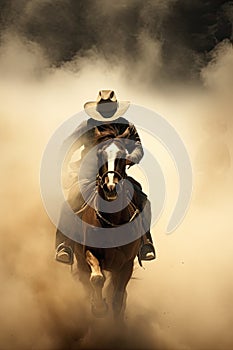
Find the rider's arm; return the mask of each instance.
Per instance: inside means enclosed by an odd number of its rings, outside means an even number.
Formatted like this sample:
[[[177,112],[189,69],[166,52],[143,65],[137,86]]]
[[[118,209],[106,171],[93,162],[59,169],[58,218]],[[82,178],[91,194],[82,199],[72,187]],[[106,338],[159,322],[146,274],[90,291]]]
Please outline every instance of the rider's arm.
[[[129,134],[128,139],[129,139],[133,142],[129,142],[128,146],[127,144],[127,149],[129,153],[126,158],[131,164],[132,165],[136,163],[137,164],[140,162],[144,154],[140,138],[137,131],[135,127],[132,123],[129,123]]]
[[[62,146],[62,150],[63,154],[65,151],[65,157],[63,165],[66,168],[68,166],[73,154],[82,146],[84,145],[87,129],[87,122],[85,121],[78,126],[75,130],[64,142]]]

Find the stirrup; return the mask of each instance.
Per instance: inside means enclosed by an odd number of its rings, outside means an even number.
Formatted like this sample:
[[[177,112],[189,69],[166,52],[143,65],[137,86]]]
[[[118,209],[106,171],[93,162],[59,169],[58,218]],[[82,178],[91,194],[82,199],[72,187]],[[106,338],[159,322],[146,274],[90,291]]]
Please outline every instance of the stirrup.
[[[148,242],[141,246],[141,247],[139,251],[139,260],[142,261],[150,261],[156,259],[156,256],[155,249],[152,243],[150,242]]]
[[[69,246],[67,246],[63,243],[61,243],[57,248],[55,256],[56,261],[66,264],[71,265],[73,265],[74,261],[74,256],[72,248]]]

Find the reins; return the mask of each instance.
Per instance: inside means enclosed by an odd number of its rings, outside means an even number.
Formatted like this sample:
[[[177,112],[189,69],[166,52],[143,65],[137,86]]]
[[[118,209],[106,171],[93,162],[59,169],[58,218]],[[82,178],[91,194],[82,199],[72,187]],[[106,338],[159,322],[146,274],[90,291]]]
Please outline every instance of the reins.
[[[97,207],[96,203],[96,199],[94,205],[94,209],[95,211],[97,216],[107,224],[113,227],[118,227],[122,225],[123,224],[115,224],[106,219],[100,212]],[[136,216],[140,213],[139,209],[135,206],[133,202],[129,203],[134,207],[134,212],[130,218],[128,222],[132,222]]]

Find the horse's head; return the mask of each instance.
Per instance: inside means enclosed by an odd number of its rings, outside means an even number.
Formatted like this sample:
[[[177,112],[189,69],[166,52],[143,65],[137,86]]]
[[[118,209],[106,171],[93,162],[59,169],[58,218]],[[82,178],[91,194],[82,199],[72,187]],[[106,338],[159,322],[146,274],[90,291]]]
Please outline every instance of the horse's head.
[[[103,146],[98,151],[98,166],[99,170],[98,179],[98,184],[103,197],[107,200],[111,201],[116,199],[118,194],[121,189],[122,180],[125,178],[126,174],[125,167],[126,169],[126,150],[122,141],[120,138],[113,138],[106,141]]]

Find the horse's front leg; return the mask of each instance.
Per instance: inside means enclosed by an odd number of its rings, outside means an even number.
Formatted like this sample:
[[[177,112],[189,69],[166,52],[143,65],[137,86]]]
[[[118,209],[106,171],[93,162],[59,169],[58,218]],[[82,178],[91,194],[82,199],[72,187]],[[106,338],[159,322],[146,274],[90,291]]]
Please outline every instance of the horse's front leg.
[[[97,317],[104,317],[106,314],[108,310],[107,304],[103,298],[102,293],[103,285],[104,287],[105,278],[102,273],[100,267],[98,259],[88,250],[86,252],[86,261],[90,267],[91,271],[90,282],[93,288],[92,313]]]
[[[130,260],[129,262],[125,263],[121,270],[117,273],[115,272],[112,276],[113,288],[114,288],[112,301],[113,315],[115,320],[123,320],[124,318],[124,312],[126,304],[126,288],[129,281],[132,275],[133,270],[134,260]]]
[[[76,243],[74,246],[74,253],[76,257],[77,263],[77,267],[79,280],[82,284],[87,297],[90,298],[92,292],[92,288],[90,284],[90,270],[89,266],[86,261],[86,257],[84,252],[83,251],[83,246],[80,245]]]

